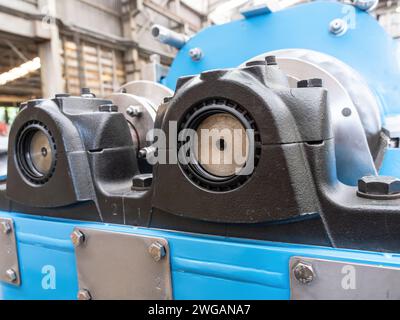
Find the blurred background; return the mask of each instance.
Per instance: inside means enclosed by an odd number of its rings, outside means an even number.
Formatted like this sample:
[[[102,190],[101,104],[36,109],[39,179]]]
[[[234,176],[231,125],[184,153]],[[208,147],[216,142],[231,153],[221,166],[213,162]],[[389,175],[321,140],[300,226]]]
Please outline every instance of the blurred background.
[[[33,98],[50,97],[57,93],[79,94],[82,87],[89,87],[98,97],[106,96],[128,81],[143,79],[157,81],[165,75],[176,53],[175,49],[154,40],[150,32],[152,24],[159,24],[181,33],[192,35],[208,25],[225,23],[240,18],[240,10],[248,7],[267,3],[277,10],[308,1],[300,0],[156,0],[0,0],[0,135],[7,135],[8,127],[15,117],[20,103]],[[400,1],[381,1],[378,7],[373,14],[394,39],[400,37]]]

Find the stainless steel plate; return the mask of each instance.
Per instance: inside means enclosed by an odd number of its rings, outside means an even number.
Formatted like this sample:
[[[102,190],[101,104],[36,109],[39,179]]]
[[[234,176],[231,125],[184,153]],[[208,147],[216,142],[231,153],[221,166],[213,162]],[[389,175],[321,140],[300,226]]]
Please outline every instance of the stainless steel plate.
[[[14,224],[12,219],[0,218],[0,281],[13,285],[17,286],[21,286],[21,279],[20,275],[18,257],[16,241]]]
[[[80,290],[90,294],[83,295],[95,300],[172,300],[172,292],[171,275],[168,242],[164,239],[121,233],[117,233],[99,230],[87,229],[75,229],[84,235],[84,240],[81,244],[76,246],[75,253],[76,257]],[[158,249],[162,250],[161,255],[157,256]]]
[[[400,268],[393,268],[351,263],[314,259],[297,257],[293,257],[290,261],[290,276],[291,300],[396,300],[400,299]],[[310,272],[303,272],[303,282],[299,281],[299,275],[295,271],[299,263],[307,266],[312,269],[313,276],[310,277]]]

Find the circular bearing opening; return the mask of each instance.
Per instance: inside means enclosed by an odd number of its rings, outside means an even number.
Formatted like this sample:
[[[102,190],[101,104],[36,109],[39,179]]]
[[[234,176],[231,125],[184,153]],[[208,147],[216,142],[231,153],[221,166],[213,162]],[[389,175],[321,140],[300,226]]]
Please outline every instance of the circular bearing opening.
[[[200,186],[209,190],[218,191],[229,191],[238,188],[250,178],[253,173],[261,152],[259,135],[254,121],[242,107],[231,101],[224,99],[210,99],[194,107],[185,117],[180,126],[181,130],[190,129],[196,133],[194,141],[186,141],[190,147],[187,155],[190,159],[189,164],[181,166],[187,177]],[[183,146],[183,142],[178,142],[178,151]]]
[[[54,139],[50,132],[45,125],[39,122],[30,122],[22,128],[17,138],[16,151],[17,162],[22,173],[29,181],[35,184],[44,184],[50,179],[54,172],[56,163],[56,147]]]

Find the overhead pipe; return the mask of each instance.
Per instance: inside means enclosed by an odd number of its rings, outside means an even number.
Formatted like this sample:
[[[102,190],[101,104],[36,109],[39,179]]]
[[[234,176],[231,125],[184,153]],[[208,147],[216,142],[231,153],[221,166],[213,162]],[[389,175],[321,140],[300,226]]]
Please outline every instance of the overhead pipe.
[[[169,45],[175,48],[180,49],[185,45],[189,38],[189,37],[183,34],[179,33],[178,33],[160,25],[154,25],[151,29],[152,36],[157,40],[162,43]]]

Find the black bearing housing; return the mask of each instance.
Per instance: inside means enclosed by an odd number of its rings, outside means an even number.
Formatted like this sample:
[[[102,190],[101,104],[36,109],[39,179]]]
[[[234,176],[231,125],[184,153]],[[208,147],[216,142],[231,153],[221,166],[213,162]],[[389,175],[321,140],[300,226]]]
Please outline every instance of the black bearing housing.
[[[257,64],[240,69],[211,71],[196,77],[183,78],[178,82],[176,94],[165,107],[165,113],[159,115],[159,127],[169,135],[169,122],[178,121],[178,127],[185,128],[187,124],[201,119],[203,114],[202,110],[224,108],[227,113],[231,109],[240,114],[256,131],[256,149],[257,165],[252,174],[246,177],[245,181],[233,179],[232,184],[223,183],[219,185],[203,179],[194,173],[188,166],[164,164],[159,164],[155,171],[155,196],[152,204],[160,210],[183,217],[211,222],[226,223],[258,223],[297,218],[318,212],[312,180],[303,157],[305,144],[322,144],[333,139],[327,105],[327,92],[324,88],[302,89],[292,89],[278,84],[278,88],[269,86],[265,64]]]

